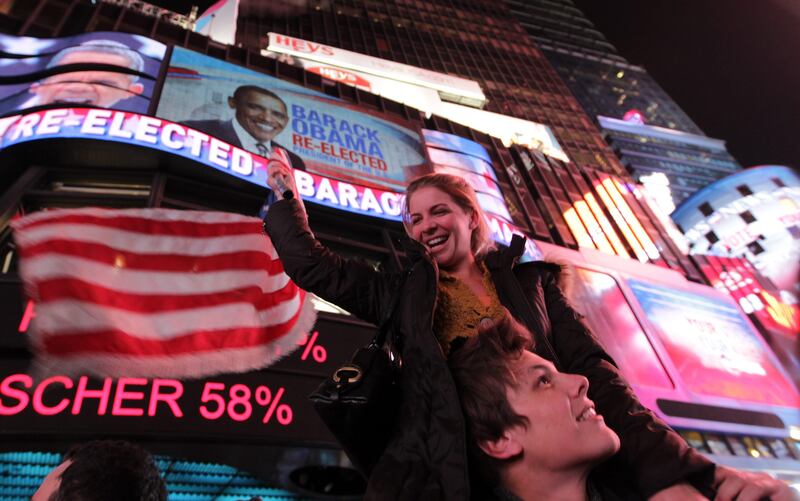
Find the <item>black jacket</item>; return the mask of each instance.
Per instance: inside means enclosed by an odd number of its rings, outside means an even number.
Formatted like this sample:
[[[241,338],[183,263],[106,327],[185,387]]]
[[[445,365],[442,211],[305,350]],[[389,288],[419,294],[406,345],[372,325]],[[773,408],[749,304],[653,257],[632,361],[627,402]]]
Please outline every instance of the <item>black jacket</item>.
[[[273,203],[266,217],[265,226],[287,273],[300,287],[342,307],[364,320],[377,324],[385,317],[393,294],[401,293],[396,314],[396,332],[400,332],[403,367],[401,378],[402,403],[389,445],[369,480],[367,499],[464,500],[469,498],[465,428],[455,385],[438,342],[432,330],[432,320],[437,296],[438,268],[426,253],[413,264],[404,282],[401,274],[381,273],[362,263],[345,259],[329,251],[314,238],[297,200]],[[714,465],[691,449],[682,438],[640,404],[611,359],[569,305],[556,284],[559,266],[540,262],[515,265],[522,247],[489,253],[485,260],[502,304],[534,333],[546,336],[558,357],[560,370],[585,375],[590,381],[589,395],[608,424],[621,437],[622,447],[616,458],[631,474],[641,493],[647,496],[682,480],[709,487],[713,478]],[[544,341],[537,335],[537,354],[552,360]]]

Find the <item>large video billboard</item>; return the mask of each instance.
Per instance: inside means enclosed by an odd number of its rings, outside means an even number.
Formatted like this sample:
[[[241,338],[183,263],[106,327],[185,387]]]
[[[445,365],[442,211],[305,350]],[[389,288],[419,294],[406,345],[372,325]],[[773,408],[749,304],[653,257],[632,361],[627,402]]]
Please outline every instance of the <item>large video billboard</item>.
[[[696,394],[708,397],[719,397],[789,407],[798,407],[797,392],[779,367],[764,341],[733,304],[716,295],[696,293],[629,278],[627,283],[667,352],[676,369],[674,376],[681,379],[686,388]]]
[[[0,35],[0,115],[7,115],[37,106],[92,106],[144,113],[148,111],[155,83],[166,48],[163,44],[142,36],[110,32],[93,32],[64,38],[46,39]]]
[[[419,134],[407,124],[396,123],[385,117],[374,116],[321,93],[207,56],[176,47],[173,53],[156,115],[209,134],[233,146],[264,157],[276,146],[288,151],[295,169],[337,180],[383,190],[403,191],[407,181],[428,169]]]
[[[750,168],[722,179],[695,193],[670,215],[681,228],[691,246],[691,253],[728,257],[742,257],[751,262],[760,273],[774,282],[781,291],[784,302],[797,304],[800,297],[800,244],[800,175],[790,167],[776,166],[763,166]]]

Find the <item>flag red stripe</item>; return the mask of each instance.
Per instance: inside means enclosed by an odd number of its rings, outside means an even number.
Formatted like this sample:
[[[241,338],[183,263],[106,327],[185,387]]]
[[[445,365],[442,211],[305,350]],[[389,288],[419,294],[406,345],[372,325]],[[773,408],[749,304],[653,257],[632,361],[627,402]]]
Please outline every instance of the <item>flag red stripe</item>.
[[[272,276],[283,272],[283,267],[281,262],[260,251],[241,251],[203,256],[191,256],[176,254],[143,254],[120,250],[102,244],[73,240],[52,239],[21,248],[19,253],[23,259],[30,259],[39,255],[50,254],[60,254],[90,259],[96,262],[133,269],[155,271],[190,272],[200,272],[230,270],[253,269],[265,270]]]
[[[292,318],[281,324],[265,328],[244,327],[232,329],[198,332],[167,340],[143,339],[121,331],[113,330],[99,332],[67,334],[45,337],[44,344],[46,351],[51,355],[62,356],[97,353],[143,356],[167,356],[194,352],[199,353],[224,349],[251,347],[268,343],[287,334],[295,325],[303,308],[299,308]]]
[[[25,230],[53,224],[89,224],[109,228],[152,235],[159,235],[197,237],[215,237],[239,235],[249,235],[262,233],[262,223],[253,218],[249,221],[219,222],[210,223],[186,221],[164,221],[131,216],[102,217],[84,214],[66,214],[22,224],[19,230]]]
[[[260,287],[254,286],[241,288],[210,294],[205,293],[185,295],[158,294],[157,286],[152,294],[127,293],[77,279],[61,278],[43,281],[38,284],[39,302],[44,303],[66,299],[83,301],[127,311],[143,313],[165,312],[175,310],[209,307],[233,303],[251,303],[258,311],[267,309],[294,298],[299,289],[292,281],[288,281],[284,287],[275,291],[266,293]]]

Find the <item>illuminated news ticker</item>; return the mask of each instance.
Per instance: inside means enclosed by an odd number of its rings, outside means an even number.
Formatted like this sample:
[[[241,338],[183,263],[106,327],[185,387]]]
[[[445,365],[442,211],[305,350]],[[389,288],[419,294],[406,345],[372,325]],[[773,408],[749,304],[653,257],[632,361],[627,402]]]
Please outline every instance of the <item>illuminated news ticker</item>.
[[[64,108],[11,116],[0,119],[0,149],[24,142],[50,138],[76,138],[105,140],[148,147],[190,159],[257,185],[266,187],[267,159],[233,146],[207,134],[170,121],[134,113],[110,110],[78,108]],[[299,192],[309,201],[341,209],[387,219],[400,220],[402,194],[348,183],[297,170],[296,175]]]
[[[267,186],[267,159],[233,146],[207,134],[167,120],[123,111],[81,108],[61,108],[0,118],[0,150],[23,142],[53,138],[75,138],[104,140],[152,148],[196,161],[232,176],[263,187]],[[401,220],[403,194],[349,183],[298,170],[294,171],[298,193],[307,201],[342,210],[395,221]],[[504,244],[510,243],[513,233],[520,233],[513,225],[495,216],[487,215],[487,221],[494,240]],[[541,253],[529,239],[526,245],[526,255],[531,259],[540,259]]]
[[[316,329],[297,343],[297,348],[265,370],[214,376],[202,379],[136,378],[105,379],[87,374],[55,375],[55,379],[21,373],[22,367],[0,373],[0,420],[5,433],[109,436],[116,434],[136,434],[189,437],[216,437],[248,443],[271,443],[275,440],[294,440],[335,447],[335,441],[312,409],[307,397],[343,360],[374,337],[374,328],[320,318]],[[32,302],[20,309],[29,311],[27,323],[34,314]]]
[[[182,418],[188,413],[197,414],[206,420],[213,421],[223,418],[236,422],[242,422],[254,419],[265,425],[273,421],[284,427],[292,424],[294,413],[291,406],[280,401],[287,390],[282,386],[274,390],[265,384],[253,388],[245,384],[239,383],[228,386],[223,382],[206,381],[198,401],[188,401],[184,394],[184,385],[181,381],[173,379],[121,377],[117,379],[103,378],[101,387],[91,387],[88,376],[80,376],[77,380],[63,375],[52,376],[35,383],[32,377],[26,374],[13,374],[4,378],[0,385],[0,416],[13,416],[31,408],[39,416],[53,416],[61,414],[81,415],[86,413],[89,408],[99,416],[155,417],[164,414],[174,418]],[[57,387],[67,391],[67,395],[59,395],[55,399],[45,393]]]

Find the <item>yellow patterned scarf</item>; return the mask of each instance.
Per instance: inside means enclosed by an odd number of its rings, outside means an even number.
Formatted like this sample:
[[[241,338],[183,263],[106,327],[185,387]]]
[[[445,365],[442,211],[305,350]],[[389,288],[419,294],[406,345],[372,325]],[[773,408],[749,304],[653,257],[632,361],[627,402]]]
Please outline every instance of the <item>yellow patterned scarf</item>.
[[[480,263],[483,274],[483,281],[484,287],[490,299],[490,305],[483,305],[479,299],[465,283],[457,278],[444,272],[440,272],[438,288],[439,298],[434,318],[434,330],[445,354],[449,353],[452,342],[458,338],[466,338],[477,334],[477,328],[480,320],[488,317],[499,321],[504,315],[504,309],[500,302],[495,288],[487,269]]]

